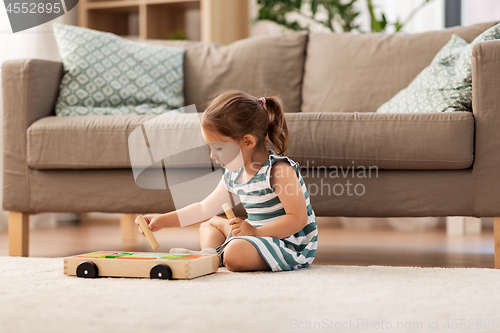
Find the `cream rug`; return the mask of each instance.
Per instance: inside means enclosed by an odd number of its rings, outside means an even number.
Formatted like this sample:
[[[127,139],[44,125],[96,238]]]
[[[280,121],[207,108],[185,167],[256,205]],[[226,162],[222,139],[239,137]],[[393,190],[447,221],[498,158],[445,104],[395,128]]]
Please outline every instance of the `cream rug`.
[[[175,281],[115,278],[83,279],[63,275],[63,259],[0,257],[0,332],[12,333],[25,332],[121,332],[148,332],[308,332],[312,331],[355,332],[498,332],[500,328],[500,270],[465,268],[459,269],[373,266],[314,266],[298,271],[278,273],[267,272],[233,273],[221,268],[218,273],[188,281]]]

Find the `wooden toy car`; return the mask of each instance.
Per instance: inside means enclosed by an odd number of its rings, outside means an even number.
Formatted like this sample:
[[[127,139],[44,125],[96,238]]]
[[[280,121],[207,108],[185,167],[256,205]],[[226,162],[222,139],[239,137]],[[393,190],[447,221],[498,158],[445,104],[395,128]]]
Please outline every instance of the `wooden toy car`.
[[[218,271],[218,255],[212,255],[179,254],[146,252],[124,252],[102,251],[74,256],[64,258],[64,274],[86,278],[107,277],[125,277],[163,279],[189,279],[194,278],[212,273]]]

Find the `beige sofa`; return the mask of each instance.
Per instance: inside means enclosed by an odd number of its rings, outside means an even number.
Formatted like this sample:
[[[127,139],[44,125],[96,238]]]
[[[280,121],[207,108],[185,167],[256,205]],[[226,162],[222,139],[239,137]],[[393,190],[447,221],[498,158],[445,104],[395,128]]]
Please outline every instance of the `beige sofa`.
[[[500,83],[500,41],[481,42],[473,50],[473,112],[413,114],[375,114],[375,110],[408,84],[432,59],[454,32],[470,42],[494,22],[467,27],[457,27],[429,33],[388,35],[316,34],[297,33],[244,40],[225,46],[193,42],[149,42],[185,46],[185,104],[196,104],[199,112],[210,95],[228,88],[242,89],[256,96],[280,94],[285,102],[291,141],[286,155],[299,162],[310,193],[313,207],[317,216],[382,217],[455,216],[500,217],[500,124],[498,87]],[[63,70],[61,63],[33,59],[6,61],[2,67],[4,164],[3,173],[3,209],[11,212],[9,219],[10,255],[28,255],[28,214],[43,212],[64,212],[163,213],[174,209],[170,192],[163,190],[145,190],[135,185],[128,154],[127,137],[132,130],[154,116],[101,116],[55,117],[54,107]],[[188,135],[194,124],[192,116],[173,114],[169,132],[173,142]],[[500,220],[495,219],[495,266],[500,267]],[[186,174],[198,172],[194,166],[186,165],[179,172]]]

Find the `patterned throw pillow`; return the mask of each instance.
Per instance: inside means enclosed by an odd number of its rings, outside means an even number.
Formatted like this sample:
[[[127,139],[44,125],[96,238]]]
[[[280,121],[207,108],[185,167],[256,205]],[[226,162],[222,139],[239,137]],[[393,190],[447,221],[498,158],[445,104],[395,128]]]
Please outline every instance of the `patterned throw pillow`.
[[[473,42],[469,44],[459,36],[453,35],[451,39],[437,54],[429,66],[424,69],[411,83],[378,109],[376,113],[415,113],[461,111],[472,111],[472,64],[471,59],[473,46],[477,43],[500,38],[500,23],[479,35]]]
[[[61,82],[59,96],[55,106],[57,116],[90,115],[160,114],[170,110],[184,106],[183,82],[183,67],[184,49],[180,48],[134,42],[115,35],[79,27],[54,23],[53,28],[59,50],[63,60],[64,74]]]

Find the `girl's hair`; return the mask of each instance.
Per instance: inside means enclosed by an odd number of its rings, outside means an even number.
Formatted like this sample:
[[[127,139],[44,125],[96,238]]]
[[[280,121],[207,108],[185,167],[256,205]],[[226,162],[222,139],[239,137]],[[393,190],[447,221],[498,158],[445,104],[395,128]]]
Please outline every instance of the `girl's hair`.
[[[257,139],[256,150],[266,149],[266,136],[273,145],[277,154],[281,155],[287,150],[289,139],[288,129],[285,118],[282,101],[278,96],[268,97],[259,99],[241,91],[235,90],[230,90],[215,96],[210,102],[203,115],[201,124],[203,128],[214,131],[238,141],[242,139],[245,134],[252,134]]]

